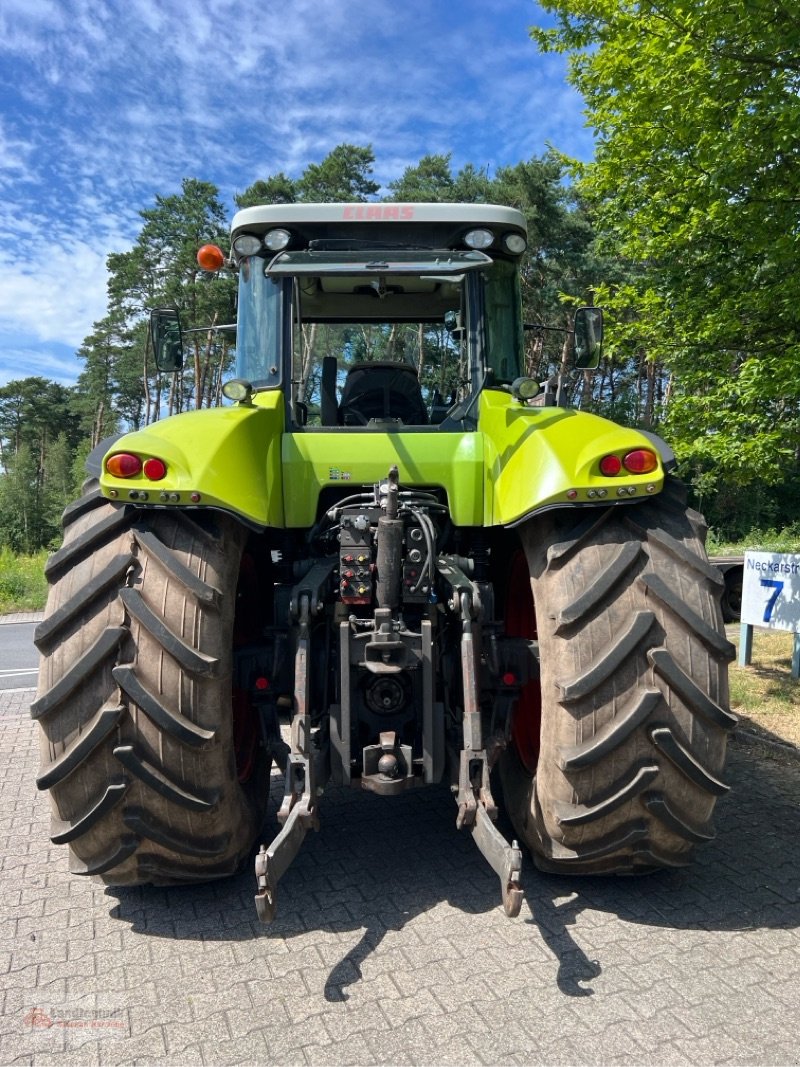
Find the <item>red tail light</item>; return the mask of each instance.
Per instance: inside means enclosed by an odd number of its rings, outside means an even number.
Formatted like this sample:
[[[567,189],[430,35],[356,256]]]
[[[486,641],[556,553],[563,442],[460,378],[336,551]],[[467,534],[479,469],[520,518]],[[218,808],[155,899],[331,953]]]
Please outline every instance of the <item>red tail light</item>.
[[[162,479],[166,476],[167,470],[166,464],[160,458],[149,458],[144,462],[143,469],[144,474],[148,479],[153,481]]]
[[[107,459],[105,464],[107,472],[115,477],[122,478],[128,478],[139,474],[142,469],[142,462],[140,458],[132,454],[124,453],[118,453],[111,456]]]
[[[610,454],[603,457],[600,461],[599,465],[601,473],[605,476],[611,477],[619,474],[622,468],[622,462],[616,455]]]

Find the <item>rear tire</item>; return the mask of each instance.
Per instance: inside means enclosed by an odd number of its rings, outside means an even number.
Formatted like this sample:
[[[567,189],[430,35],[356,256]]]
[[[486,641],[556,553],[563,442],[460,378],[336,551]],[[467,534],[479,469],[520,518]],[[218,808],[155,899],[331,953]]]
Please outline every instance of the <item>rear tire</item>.
[[[42,769],[36,785],[50,791],[53,814],[52,841],[70,846],[70,870],[97,876],[112,885],[165,884],[204,880],[234,873],[246,858],[263,819],[268,763],[263,748],[259,748],[258,768],[240,785],[233,740],[232,661],[237,581],[247,532],[228,516],[163,510],[143,511],[106,502],[95,482],[88,482],[83,496],[64,512],[64,546],[49,559],[46,570],[51,587],[45,617],[34,637],[41,654],[38,695],[30,711],[41,725]]]
[[[551,513],[526,524],[520,536],[530,575],[537,633],[541,664],[541,728],[537,753],[513,740],[501,760],[500,771],[508,815],[542,870],[588,874],[611,872],[628,873],[686,864],[695,845],[713,838],[711,816],[717,798],[729,790],[722,780],[727,735],[737,721],[728,709],[727,664],[735,652],[723,633],[719,603],[723,580],[705,557],[703,518],[686,509],[682,486],[671,479],[660,496],[639,506],[577,513]],[[525,738],[530,732],[516,725],[511,738]],[[521,701],[515,714],[525,714],[526,702]]]

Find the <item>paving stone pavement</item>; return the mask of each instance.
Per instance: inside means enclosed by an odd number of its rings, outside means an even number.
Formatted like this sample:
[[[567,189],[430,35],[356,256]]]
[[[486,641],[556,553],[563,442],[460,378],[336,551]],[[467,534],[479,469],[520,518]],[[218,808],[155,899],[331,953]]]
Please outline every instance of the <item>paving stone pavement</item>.
[[[455,832],[455,806],[447,790],[420,791],[394,800],[333,790],[323,798],[321,834],[311,836],[281,884],[278,920],[267,928],[255,920],[253,874],[193,888],[111,890],[67,873],[67,849],[49,844],[49,801],[34,789],[39,744],[26,708],[33,693],[0,694],[0,890],[4,920],[0,928],[0,1064],[60,1064],[797,1064],[800,1060],[800,832],[800,762],[774,761],[739,743],[732,746],[729,775],[735,790],[718,805],[717,839],[700,851],[693,867],[639,879],[573,880],[539,875],[525,866],[526,902],[518,919],[508,921],[499,905],[498,883],[467,836]]]

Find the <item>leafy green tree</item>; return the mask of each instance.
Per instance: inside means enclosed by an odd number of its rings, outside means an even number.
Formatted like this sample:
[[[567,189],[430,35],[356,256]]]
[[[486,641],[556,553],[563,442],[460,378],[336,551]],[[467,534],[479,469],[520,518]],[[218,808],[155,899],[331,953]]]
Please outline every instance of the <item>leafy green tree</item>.
[[[482,170],[469,163],[456,173],[454,193],[457,201],[474,203],[481,202],[491,202],[494,195],[495,183],[488,177],[488,169]]]
[[[109,314],[93,325],[93,332],[85,338],[76,356],[84,362],[84,369],[79,376],[73,406],[81,415],[83,430],[90,438],[93,445],[123,426],[138,430],[145,418],[145,381],[142,373],[148,357],[147,321],[143,318],[131,316],[130,321],[118,314]]]
[[[183,179],[181,193],[165,197],[157,196],[155,206],[140,212],[144,225],[132,250],[109,256],[109,314],[124,352],[139,354],[144,402],[144,422],[159,418],[165,406],[169,415],[189,407],[201,407],[215,402],[217,379],[228,360],[228,344],[211,332],[186,335],[191,359],[183,374],[165,384],[148,357],[145,323],[148,310],[159,305],[180,308],[186,329],[230,322],[235,298],[235,281],[230,274],[206,275],[197,264],[196,251],[205,243],[225,244],[228,223],[215,186],[195,179]],[[132,385],[129,359],[118,361],[119,381]],[[137,395],[134,390],[127,395],[129,400]]]
[[[592,201],[606,246],[633,266],[624,289],[604,294],[632,312],[626,327],[627,340],[663,362],[673,375],[668,422],[680,453],[696,474],[739,482],[796,480],[800,445],[800,318],[797,314],[796,269],[800,239],[800,20],[785,0],[694,0],[543,0],[543,7],[556,16],[556,27],[532,31],[540,48],[570,53],[571,79],[585,98],[589,120],[597,135],[595,161],[579,169],[582,193]]]
[[[333,149],[321,163],[308,165],[297,183],[298,200],[310,202],[353,201],[363,201],[377,193],[380,187],[370,177],[375,159],[371,146],[360,146],[344,143]]]
[[[0,449],[2,453],[2,472],[0,476],[0,544],[7,544],[15,551],[32,552],[50,543],[57,533],[59,514],[73,494],[72,462],[75,449],[81,438],[80,415],[76,407],[80,391],[40,377],[30,377],[10,382],[0,390]]]
[[[488,202],[494,193],[494,184],[487,174],[468,163],[454,175],[451,166],[452,153],[425,155],[417,165],[408,167],[400,178],[389,183],[390,200],[405,202]]]
[[[74,452],[65,434],[61,433],[51,445],[43,472],[41,509],[43,530],[42,535],[47,538],[41,543],[46,544],[57,539],[60,531],[60,519],[64,509],[79,494],[79,488],[75,483],[74,468]]]
[[[93,332],[85,338],[76,354],[78,359],[84,361],[85,366],[78,378],[78,388],[74,406],[81,416],[82,428],[94,445],[114,431],[118,423],[117,407],[118,399],[115,383],[115,365],[120,357],[121,347],[120,330],[110,315],[93,324]],[[141,381],[138,387],[141,393]]]
[[[450,202],[458,199],[455,194],[456,182],[451,169],[451,153],[424,156],[416,166],[407,167],[402,176],[388,185],[392,200],[403,202]]]
[[[235,201],[239,209],[264,204],[283,204],[294,203],[298,197],[297,182],[281,172],[264,180],[257,180],[244,192],[235,196]]]
[[[81,437],[80,419],[74,408],[76,391],[59,383],[36,376],[11,381],[0,389],[0,453],[3,469],[7,471],[10,463],[23,446],[27,446],[42,470],[50,443],[63,432],[73,447]]]
[[[289,178],[282,172],[256,181],[243,192],[235,197],[236,206],[243,208],[259,204],[293,203],[297,201],[314,202],[351,202],[364,201],[378,193],[379,187],[371,178],[375,159],[371,146],[360,146],[344,143],[335,148],[319,163],[309,163],[297,180]]]
[[[86,468],[86,463],[89,455],[92,450],[91,442],[85,438],[76,448],[72,462],[71,471],[72,499],[76,499],[81,494],[84,484],[87,480],[88,476]]]
[[[0,478],[0,543],[7,544],[15,552],[29,554],[39,549],[49,540],[49,536],[42,489],[42,474],[35,454],[27,443],[22,443],[14,455],[7,463],[6,472]]]

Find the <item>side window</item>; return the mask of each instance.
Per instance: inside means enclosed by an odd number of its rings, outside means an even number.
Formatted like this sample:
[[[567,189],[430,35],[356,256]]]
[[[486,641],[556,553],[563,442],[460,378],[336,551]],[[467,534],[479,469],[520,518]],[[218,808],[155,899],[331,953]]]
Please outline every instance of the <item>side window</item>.
[[[521,304],[517,271],[514,265],[498,260],[483,276],[485,283],[484,295],[486,322],[487,362],[496,382],[508,384],[521,374],[522,331],[521,314]]]
[[[236,344],[236,376],[245,379],[255,387],[275,387],[280,385],[280,353],[282,290],[282,282],[264,276],[264,260],[257,257],[246,257],[240,264],[237,337]]]

